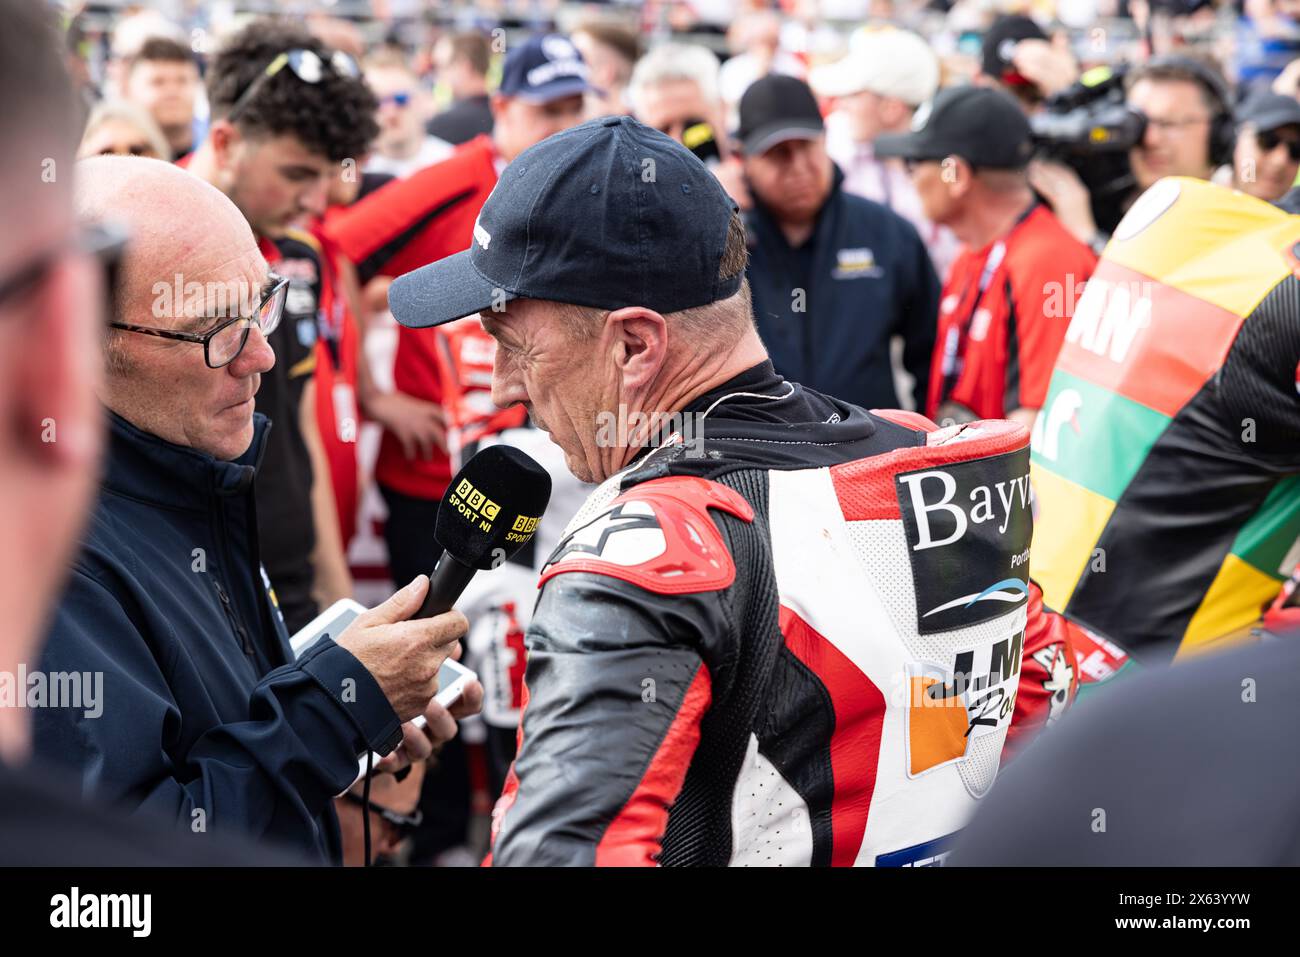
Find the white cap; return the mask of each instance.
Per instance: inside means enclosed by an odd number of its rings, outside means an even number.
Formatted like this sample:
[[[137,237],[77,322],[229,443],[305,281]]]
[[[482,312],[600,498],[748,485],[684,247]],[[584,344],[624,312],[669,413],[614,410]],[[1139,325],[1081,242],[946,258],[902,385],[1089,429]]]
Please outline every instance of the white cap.
[[[938,88],[940,71],[937,57],[926,41],[915,33],[891,27],[866,26],[856,30],[850,39],[850,51],[843,59],[813,70],[809,82],[817,95],[826,97],[845,96],[865,91],[896,98],[914,107],[930,99]]]

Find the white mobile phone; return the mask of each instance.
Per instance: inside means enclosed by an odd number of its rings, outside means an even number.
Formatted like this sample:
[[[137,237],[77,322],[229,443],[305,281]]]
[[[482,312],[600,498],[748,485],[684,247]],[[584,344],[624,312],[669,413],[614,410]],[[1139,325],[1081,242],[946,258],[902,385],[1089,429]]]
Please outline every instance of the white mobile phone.
[[[467,684],[477,679],[476,673],[455,660],[449,658],[441,665],[438,677],[439,690],[434,699],[446,708],[450,708],[461,696]],[[422,727],[426,724],[423,715],[414,720]]]
[[[299,657],[325,635],[336,640],[353,620],[366,610],[364,606],[353,600],[344,598],[336,602],[323,611],[307,625],[289,639],[295,658]]]
[[[433,699],[448,709],[460,698],[469,682],[477,680],[477,674],[453,659],[446,659],[441,666],[438,677],[439,690]],[[422,713],[412,720],[413,726],[423,729],[428,725]],[[367,758],[363,755],[359,760],[359,773],[358,780],[365,775],[367,767]],[[376,765],[383,756],[373,752],[371,758]]]

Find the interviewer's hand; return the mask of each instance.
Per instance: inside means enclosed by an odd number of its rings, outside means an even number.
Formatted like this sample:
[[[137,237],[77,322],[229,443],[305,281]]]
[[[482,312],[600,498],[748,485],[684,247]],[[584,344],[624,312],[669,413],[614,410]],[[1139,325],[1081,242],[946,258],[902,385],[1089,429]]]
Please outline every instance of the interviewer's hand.
[[[403,742],[395,751],[381,760],[375,767],[376,772],[390,772],[395,773],[413,762],[428,760],[456,735],[458,730],[457,720],[468,717],[481,711],[484,694],[483,686],[476,680],[466,685],[461,696],[449,709],[435,701],[431,701],[425,710],[426,726],[422,729],[409,722],[403,725]]]
[[[425,711],[438,689],[437,679],[442,663],[459,652],[458,640],[467,633],[468,622],[460,612],[454,610],[426,619],[406,620],[418,611],[429,587],[428,576],[421,575],[382,604],[363,613],[344,630],[336,641],[357,658],[377,682],[400,720],[405,722]]]

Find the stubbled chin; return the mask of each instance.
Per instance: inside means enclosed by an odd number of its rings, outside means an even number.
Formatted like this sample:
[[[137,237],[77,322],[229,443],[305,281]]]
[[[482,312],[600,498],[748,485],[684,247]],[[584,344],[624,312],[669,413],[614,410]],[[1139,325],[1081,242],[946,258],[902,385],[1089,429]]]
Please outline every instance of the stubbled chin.
[[[565,449],[564,454],[566,467],[579,481],[590,483],[597,481],[584,457],[575,455]]]

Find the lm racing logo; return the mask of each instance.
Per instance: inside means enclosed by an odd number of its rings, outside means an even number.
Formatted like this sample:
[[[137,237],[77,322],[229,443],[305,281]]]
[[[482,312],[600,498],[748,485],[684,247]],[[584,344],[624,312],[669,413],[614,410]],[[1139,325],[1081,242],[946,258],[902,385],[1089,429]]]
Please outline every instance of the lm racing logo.
[[[951,668],[925,661],[911,662],[906,667],[908,696],[907,719],[908,776],[915,777],[967,756],[971,743],[979,737],[1001,731],[1007,727],[1014,711],[1023,651],[1024,631],[1020,629],[1008,637],[955,653]]]

